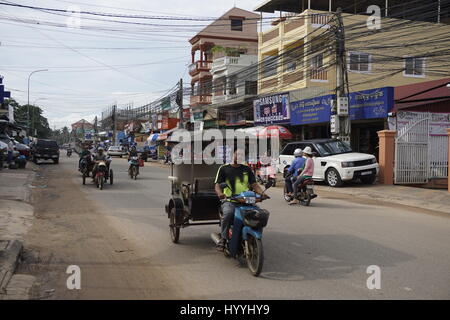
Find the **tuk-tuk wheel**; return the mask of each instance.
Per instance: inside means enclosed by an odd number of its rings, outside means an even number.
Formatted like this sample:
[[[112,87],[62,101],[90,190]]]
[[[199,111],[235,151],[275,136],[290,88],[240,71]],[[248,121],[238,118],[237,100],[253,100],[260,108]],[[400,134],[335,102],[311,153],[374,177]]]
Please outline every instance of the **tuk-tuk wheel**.
[[[170,231],[171,239],[173,243],[178,243],[179,241],[180,229],[181,228],[176,226],[176,208],[174,207],[172,207],[170,211],[170,223],[169,227]]]

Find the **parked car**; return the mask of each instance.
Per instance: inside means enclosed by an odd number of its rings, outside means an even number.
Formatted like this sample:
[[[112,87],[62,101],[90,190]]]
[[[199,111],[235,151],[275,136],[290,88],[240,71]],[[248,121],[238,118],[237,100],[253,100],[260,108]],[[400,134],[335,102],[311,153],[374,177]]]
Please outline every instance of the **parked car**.
[[[126,151],[120,146],[110,146],[107,151],[107,155],[112,156],[119,156],[121,158],[124,156],[122,155],[126,155]]]
[[[29,157],[30,159],[31,153],[30,147],[29,147],[24,144],[20,143],[14,139],[13,140],[14,144],[16,148],[20,155],[21,155],[25,156],[28,161]]]
[[[342,186],[344,182],[360,179],[364,184],[374,184],[379,171],[379,166],[374,155],[354,152],[348,144],[336,139],[319,139],[317,140],[309,140],[297,142],[293,142],[286,145],[279,157],[279,162],[278,169],[281,173],[291,163],[294,158],[293,154],[296,148],[305,149],[308,145],[312,149],[315,155],[314,160],[314,174],[313,179],[316,181],[325,181],[330,187],[338,187]]]
[[[40,139],[36,139],[31,145],[31,149],[32,159],[35,164],[40,159],[48,160],[52,159],[55,164],[59,164],[59,157],[60,153],[58,145],[56,141],[52,140]]]
[[[137,147],[136,150],[138,154],[141,158],[142,159],[146,162],[147,162],[149,156],[149,152],[148,148],[144,147]]]

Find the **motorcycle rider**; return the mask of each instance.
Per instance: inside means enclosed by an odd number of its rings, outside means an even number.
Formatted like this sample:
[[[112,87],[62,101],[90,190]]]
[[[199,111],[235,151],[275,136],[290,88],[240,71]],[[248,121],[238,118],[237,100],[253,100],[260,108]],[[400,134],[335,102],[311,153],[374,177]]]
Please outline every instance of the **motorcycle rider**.
[[[250,168],[246,165],[239,163],[238,159],[244,159],[243,151],[238,149],[233,154],[232,163],[230,164],[222,165],[218,170],[215,181],[215,189],[217,196],[221,199],[225,199],[234,195],[247,191],[251,189],[258,194],[263,196],[265,199],[269,198],[267,195],[263,194],[263,191],[257,182],[254,174]],[[222,251],[224,250],[229,228],[234,218],[234,211],[237,203],[231,200],[227,200],[222,203],[222,213],[223,213],[221,225],[221,239],[217,245],[217,250]],[[220,184],[225,182],[228,186],[223,190],[221,189]]]
[[[130,161],[132,157],[138,157],[138,153],[136,148],[137,147],[133,145],[129,151],[128,154],[128,161]],[[131,171],[131,167],[132,169],[131,163],[128,170],[130,174]]]
[[[82,152],[80,154],[79,165],[79,169],[81,169],[81,162],[84,157],[86,157],[88,166],[90,166],[91,162],[91,152],[89,150],[89,146],[87,144],[83,144],[82,147]]]
[[[98,170],[98,164],[102,161],[104,161],[108,166],[107,156],[104,152],[104,150],[101,146],[97,149],[97,153],[94,155],[93,159],[95,163],[94,167],[92,171],[92,179],[95,180],[95,176]],[[108,169],[109,171],[109,168]]]
[[[287,189],[287,194],[292,197],[293,189],[293,183],[296,181],[299,174],[299,169],[303,169],[305,165],[306,160],[303,156],[303,151],[299,148],[294,151],[294,154],[295,158],[292,162],[287,172],[287,176],[285,180],[286,185]]]
[[[305,167],[304,168],[300,175],[294,183],[293,185],[294,193],[294,199],[288,204],[292,205],[297,204],[300,202],[297,198],[298,188],[303,182],[304,181],[308,179],[312,179],[314,171],[314,162],[312,158],[313,157],[313,153],[311,147],[307,146],[303,151],[303,153],[306,157]]]

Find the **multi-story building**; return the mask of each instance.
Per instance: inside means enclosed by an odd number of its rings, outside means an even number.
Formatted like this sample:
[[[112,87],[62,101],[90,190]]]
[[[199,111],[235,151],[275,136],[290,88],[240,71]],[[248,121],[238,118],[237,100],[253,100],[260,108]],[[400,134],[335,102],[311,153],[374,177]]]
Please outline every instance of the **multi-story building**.
[[[201,107],[212,103],[213,95],[213,76],[210,71],[213,66],[213,60],[217,58],[215,68],[218,73],[219,64],[226,67],[232,66],[238,58],[237,65],[248,64],[249,57],[244,57],[247,56],[257,55],[258,42],[257,27],[257,20],[260,15],[238,8],[232,8],[219,18],[197,34],[190,41],[192,48],[192,63],[189,67],[189,73],[191,77],[191,94],[190,105],[193,113],[203,111]],[[236,52],[238,57],[231,57],[227,56],[230,50]]]
[[[352,145],[356,150],[375,153],[378,141],[376,132],[387,127],[387,116],[394,104],[394,96],[393,91],[395,87],[431,81],[446,77],[450,74],[450,67],[446,62],[450,57],[447,49],[450,44],[450,12],[449,5],[436,1],[414,1],[378,0],[370,1],[370,5],[377,5],[382,19],[378,19],[372,14],[366,14],[369,4],[359,1],[329,0],[270,0],[261,5],[254,11],[273,13],[279,10],[280,18],[273,22],[274,27],[259,33],[258,61],[261,66],[258,78],[258,95],[264,95],[283,93],[289,93],[290,105],[287,117],[283,118],[285,124],[289,125],[298,138],[317,138],[330,136],[330,103],[337,88],[336,49],[337,8],[342,8],[342,18],[345,35],[345,64],[348,77],[344,82],[350,94],[352,129]]]

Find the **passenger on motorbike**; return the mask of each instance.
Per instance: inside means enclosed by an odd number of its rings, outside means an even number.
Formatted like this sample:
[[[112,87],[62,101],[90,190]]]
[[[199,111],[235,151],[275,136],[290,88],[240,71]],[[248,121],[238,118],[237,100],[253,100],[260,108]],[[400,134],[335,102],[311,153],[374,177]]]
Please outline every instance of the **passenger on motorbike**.
[[[104,149],[100,147],[99,147],[96,154],[94,155],[93,159],[95,164],[92,173],[93,171],[92,177],[94,181],[95,177],[95,176],[98,170],[98,164],[102,161],[104,161],[107,165],[109,170],[108,156],[104,153]]]
[[[292,162],[287,172],[287,177],[286,175],[285,181],[287,189],[287,193],[290,197],[291,196],[293,192],[293,183],[296,181],[299,174],[299,170],[304,168],[306,160],[303,156],[303,151],[300,149],[296,149],[294,152],[295,159]]]
[[[294,204],[299,204],[299,200],[297,198],[298,192],[298,188],[304,181],[308,179],[312,179],[314,171],[314,162],[312,158],[313,157],[313,153],[310,147],[306,147],[303,151],[304,156],[305,155],[306,159],[305,166],[303,170],[300,175],[294,183],[293,185],[294,193],[294,198],[289,204],[295,205]]]
[[[232,196],[252,189],[256,193],[263,196],[264,199],[270,198],[262,192],[263,191],[257,182],[254,174],[250,168],[246,165],[238,163],[238,159],[244,159],[243,151],[237,149],[233,154],[232,164],[222,165],[218,170],[215,181],[215,192],[220,199],[225,199]],[[223,251],[225,247],[225,243],[230,226],[234,218],[234,213],[237,202],[228,199],[222,203],[222,206],[221,239],[217,245],[217,250]],[[221,189],[220,184],[225,182],[228,186],[223,190]]]

